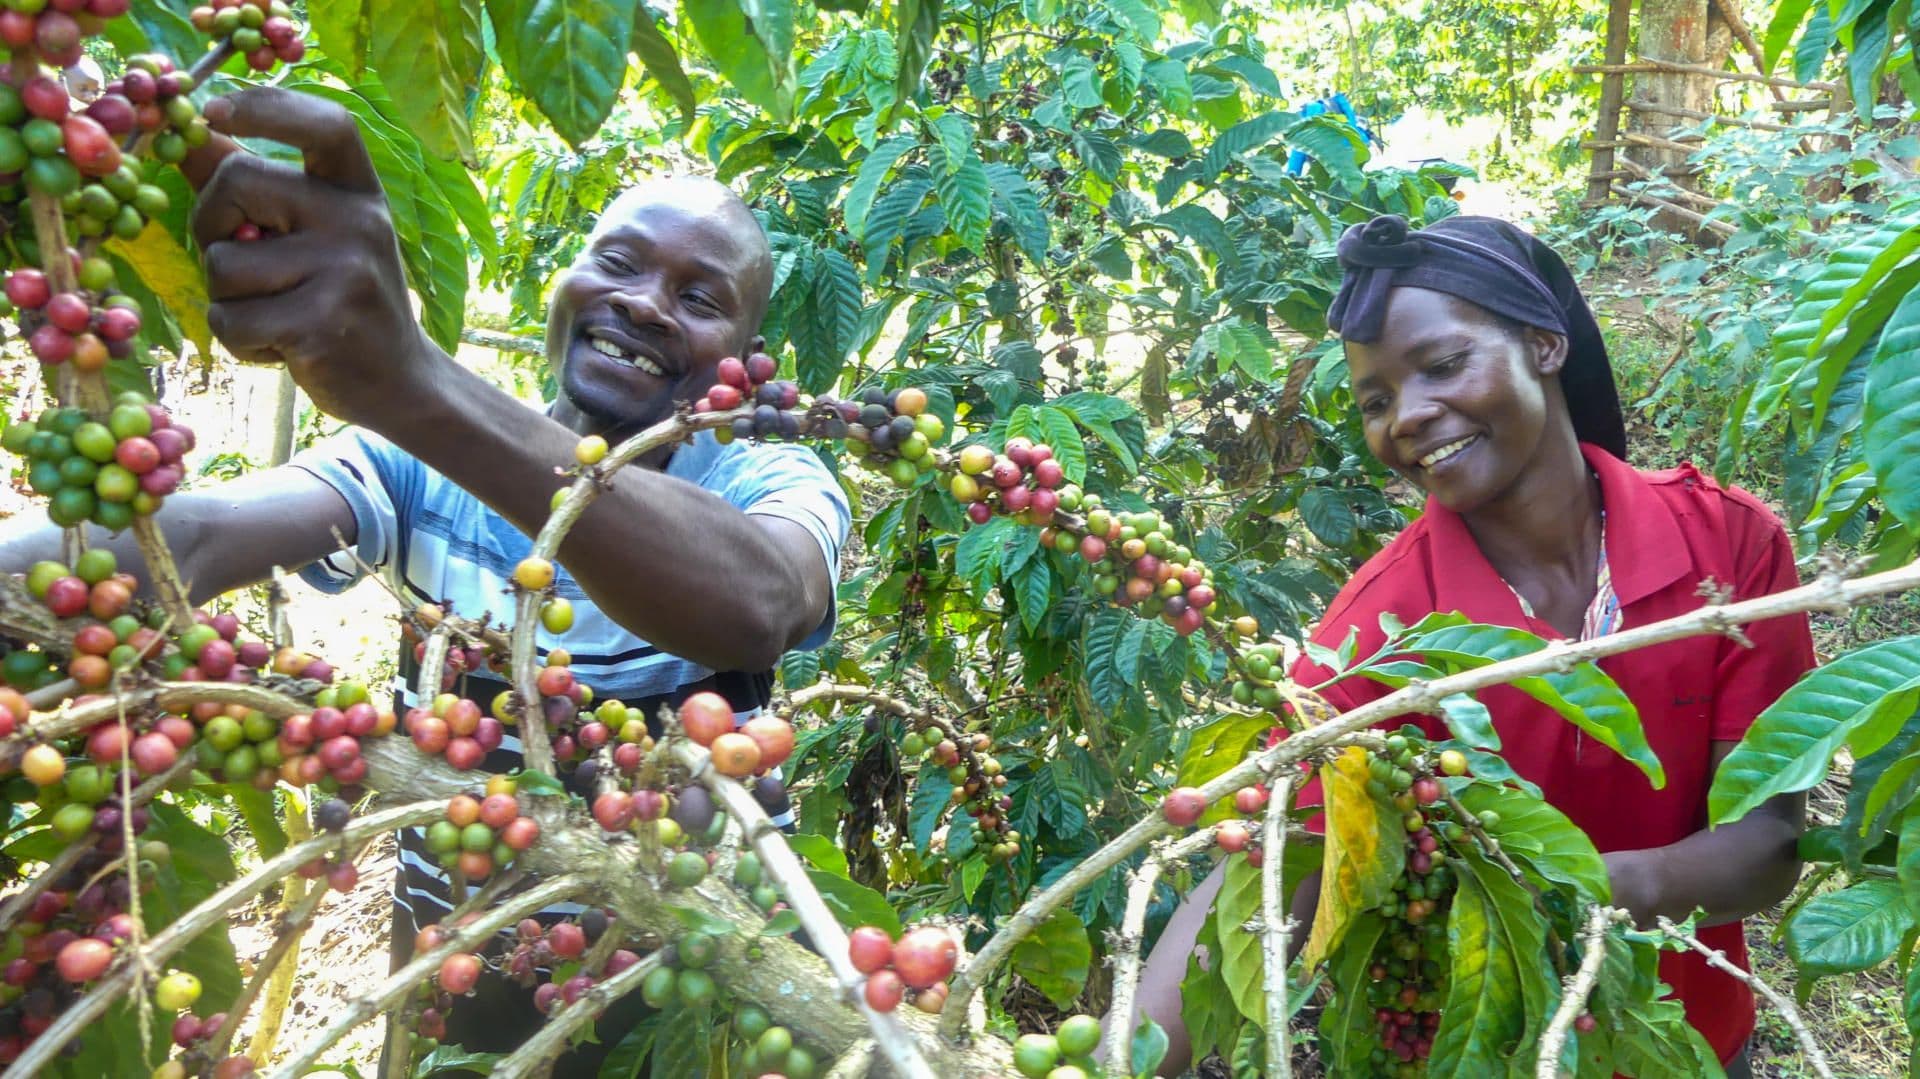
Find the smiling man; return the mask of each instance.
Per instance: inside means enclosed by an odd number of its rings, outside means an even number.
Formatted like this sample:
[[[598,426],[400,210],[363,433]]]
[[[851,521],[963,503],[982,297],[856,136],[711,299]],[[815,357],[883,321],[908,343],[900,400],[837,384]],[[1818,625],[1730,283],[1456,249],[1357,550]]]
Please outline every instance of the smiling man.
[[[598,433],[613,442],[667,417],[713,385],[719,360],[759,350],[772,266],[763,229],[732,191],[703,178],[646,182],[615,199],[553,291],[546,343],[560,395],[543,410],[531,409],[461,366],[430,341],[414,317],[384,196],[352,118],[336,105],[303,95],[261,88],[210,101],[206,115],[223,134],[277,140],[303,150],[305,170],[230,151],[195,170],[204,184],[193,222],[207,269],[211,328],[241,360],[284,363],[319,408],[353,425],[281,467],[169,498],[159,517],[197,601],[265,579],[274,565],[297,566],[317,588],[339,592],[361,576],[333,535],[349,536],[362,560],[413,601],[449,601],[463,615],[510,615],[509,577],[544,520],[580,437]],[[541,630],[540,652],[565,644],[575,673],[602,698],[620,698],[649,716],[702,688],[723,693],[742,722],[770,700],[772,666],[788,649],[817,647],[831,634],[838,551],[849,527],[848,505],[831,473],[806,447],[718,442],[706,433],[618,472],[561,546],[555,592],[573,601],[576,622],[563,641]],[[478,1050],[509,1050],[541,1023],[524,989],[486,978],[478,996],[457,1000],[440,1039]],[[405,959],[417,929],[448,911],[448,883],[417,833],[403,834],[395,896],[395,961]],[[0,566],[16,571],[58,552],[58,534],[43,526],[0,537]],[[599,1040],[563,1057],[554,1075],[593,1075],[623,1016],[610,1012]],[[505,684],[470,675],[456,691],[486,704]],[[411,706],[412,655],[402,654],[396,706]],[[520,761],[512,736],[485,766],[502,772]],[[244,221],[262,227],[267,237],[247,244],[229,239]],[[123,559],[139,559],[125,536],[110,544]]]

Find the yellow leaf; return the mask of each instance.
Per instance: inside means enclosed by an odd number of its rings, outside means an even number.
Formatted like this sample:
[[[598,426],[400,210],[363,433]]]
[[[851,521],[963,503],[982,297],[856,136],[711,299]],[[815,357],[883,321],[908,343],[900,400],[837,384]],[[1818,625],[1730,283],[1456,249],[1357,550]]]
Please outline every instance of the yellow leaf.
[[[106,246],[107,250],[130,266],[149,290],[167,307],[185,338],[198,348],[203,358],[210,357],[212,337],[207,319],[208,297],[201,268],[196,259],[161,225],[152,222],[133,240],[112,239]]]
[[[1326,824],[1323,872],[1315,918],[1303,958],[1310,968],[1333,954],[1356,914],[1383,904],[1392,894],[1393,885],[1403,871],[1406,845],[1402,820],[1391,808],[1368,793],[1369,763],[1365,750],[1353,746],[1321,768]]]

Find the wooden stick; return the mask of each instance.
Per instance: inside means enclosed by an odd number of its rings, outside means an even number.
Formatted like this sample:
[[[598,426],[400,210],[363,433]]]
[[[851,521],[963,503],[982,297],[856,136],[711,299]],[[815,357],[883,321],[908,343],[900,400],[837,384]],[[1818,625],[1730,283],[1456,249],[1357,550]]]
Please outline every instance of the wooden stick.
[[[1764,52],[1747,25],[1738,5],[1730,0],[1713,0],[1713,5],[1718,11],[1735,37],[1745,48],[1760,74],[1767,75],[1768,69]],[[1785,100],[1784,89],[1776,85],[1769,84],[1769,89],[1776,100]]]
[[[1670,191],[1662,191],[1661,196],[1690,204],[1704,211],[1716,209],[1723,205],[1719,201],[1698,193],[1676,188]],[[1623,158],[1619,163],[1638,180],[1652,182],[1655,178],[1653,173],[1637,162]]]
[[[1571,71],[1576,74],[1593,74],[1655,72],[1666,72],[1697,75],[1732,81],[1754,82],[1775,85],[1788,89],[1807,89],[1831,92],[1835,84],[1823,82],[1803,82],[1740,71],[1719,69],[1702,65],[1686,64],[1644,58],[1636,62],[1613,64],[1588,64],[1572,66]]]
[[[1619,107],[1625,93],[1623,72],[1608,72],[1603,79],[1601,100],[1596,125],[1594,155],[1592,169],[1595,174],[1610,172],[1614,167],[1614,144],[1619,128]],[[1634,0],[1610,0],[1604,56],[1606,64],[1616,66],[1624,61],[1630,37]],[[1606,182],[1597,175],[1589,179],[1588,198],[1601,198],[1606,194]]]
[[[1699,121],[1712,121],[1716,123],[1770,132],[1791,132],[1798,129],[1793,126],[1726,116],[1714,113],[1663,104],[1637,98],[1624,103],[1625,107],[1637,111],[1655,113]]]
[[[1728,223],[1709,220],[1699,213],[1670,200],[1641,191],[1635,191],[1618,184],[1610,186],[1614,194],[1626,199],[1666,210],[1698,227],[1712,230],[1726,236],[1734,234],[1738,230]]]

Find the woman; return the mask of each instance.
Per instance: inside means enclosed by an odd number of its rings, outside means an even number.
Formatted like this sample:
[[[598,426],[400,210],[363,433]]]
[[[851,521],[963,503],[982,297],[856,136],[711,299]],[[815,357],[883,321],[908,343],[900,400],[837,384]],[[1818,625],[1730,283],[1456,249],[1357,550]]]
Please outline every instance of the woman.
[[[1369,451],[1428,496],[1425,514],[1359,570],[1328,609],[1315,639],[1333,648],[1356,627],[1362,656],[1381,644],[1380,614],[1391,611],[1408,625],[1431,611],[1460,611],[1476,621],[1524,628],[1545,638],[1589,638],[1696,610],[1707,584],[1744,599],[1797,585],[1790,544],[1778,520],[1751,495],[1719,486],[1690,467],[1643,473],[1626,465],[1624,424],[1604,342],[1563,261],[1537,239],[1502,221],[1458,216],[1414,232],[1397,216],[1350,228],[1337,249],[1346,275],[1328,320],[1342,340]],[[1758,714],[1814,663],[1806,617],[1793,615],[1746,627],[1749,646],[1715,635],[1682,640],[1600,661],[1635,703],[1669,782],[1657,792],[1634,766],[1527,696],[1504,686],[1484,694],[1510,764],[1591,837],[1605,857],[1615,901],[1644,922],[1706,910],[1701,939],[1745,967],[1741,919],[1780,900],[1797,880],[1803,799],[1784,795],[1732,826],[1706,830],[1706,794],[1716,767]],[[1754,1024],[1753,998],[1745,985],[1689,954],[1663,956],[1660,973],[1734,1077],[1747,1075],[1744,1046]],[[1142,1008],[1170,1032],[1173,1048],[1161,1074],[1177,1075],[1189,1055],[1177,990],[1219,881],[1216,873],[1177,912],[1148,960]],[[1329,688],[1329,701],[1343,711],[1387,693],[1387,687],[1355,678]],[[1330,673],[1305,660],[1292,673],[1303,686],[1322,682]],[[1311,917],[1317,877],[1295,895],[1295,917]],[[1446,737],[1438,719],[1412,716],[1434,737]]]

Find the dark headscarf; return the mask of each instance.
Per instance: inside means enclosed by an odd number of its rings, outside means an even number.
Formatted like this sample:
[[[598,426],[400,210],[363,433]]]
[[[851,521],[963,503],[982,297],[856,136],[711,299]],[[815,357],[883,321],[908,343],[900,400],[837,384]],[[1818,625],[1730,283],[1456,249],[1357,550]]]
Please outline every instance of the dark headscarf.
[[[1508,222],[1486,217],[1456,216],[1413,231],[1402,216],[1386,215],[1347,229],[1337,247],[1345,277],[1328,313],[1328,324],[1343,340],[1365,344],[1379,339],[1391,289],[1413,286],[1456,296],[1505,318],[1562,335],[1568,339],[1568,358],[1559,376],[1577,437],[1624,459],[1626,452],[1624,419],[1606,348],[1593,315],[1564,261],[1544,243]]]

